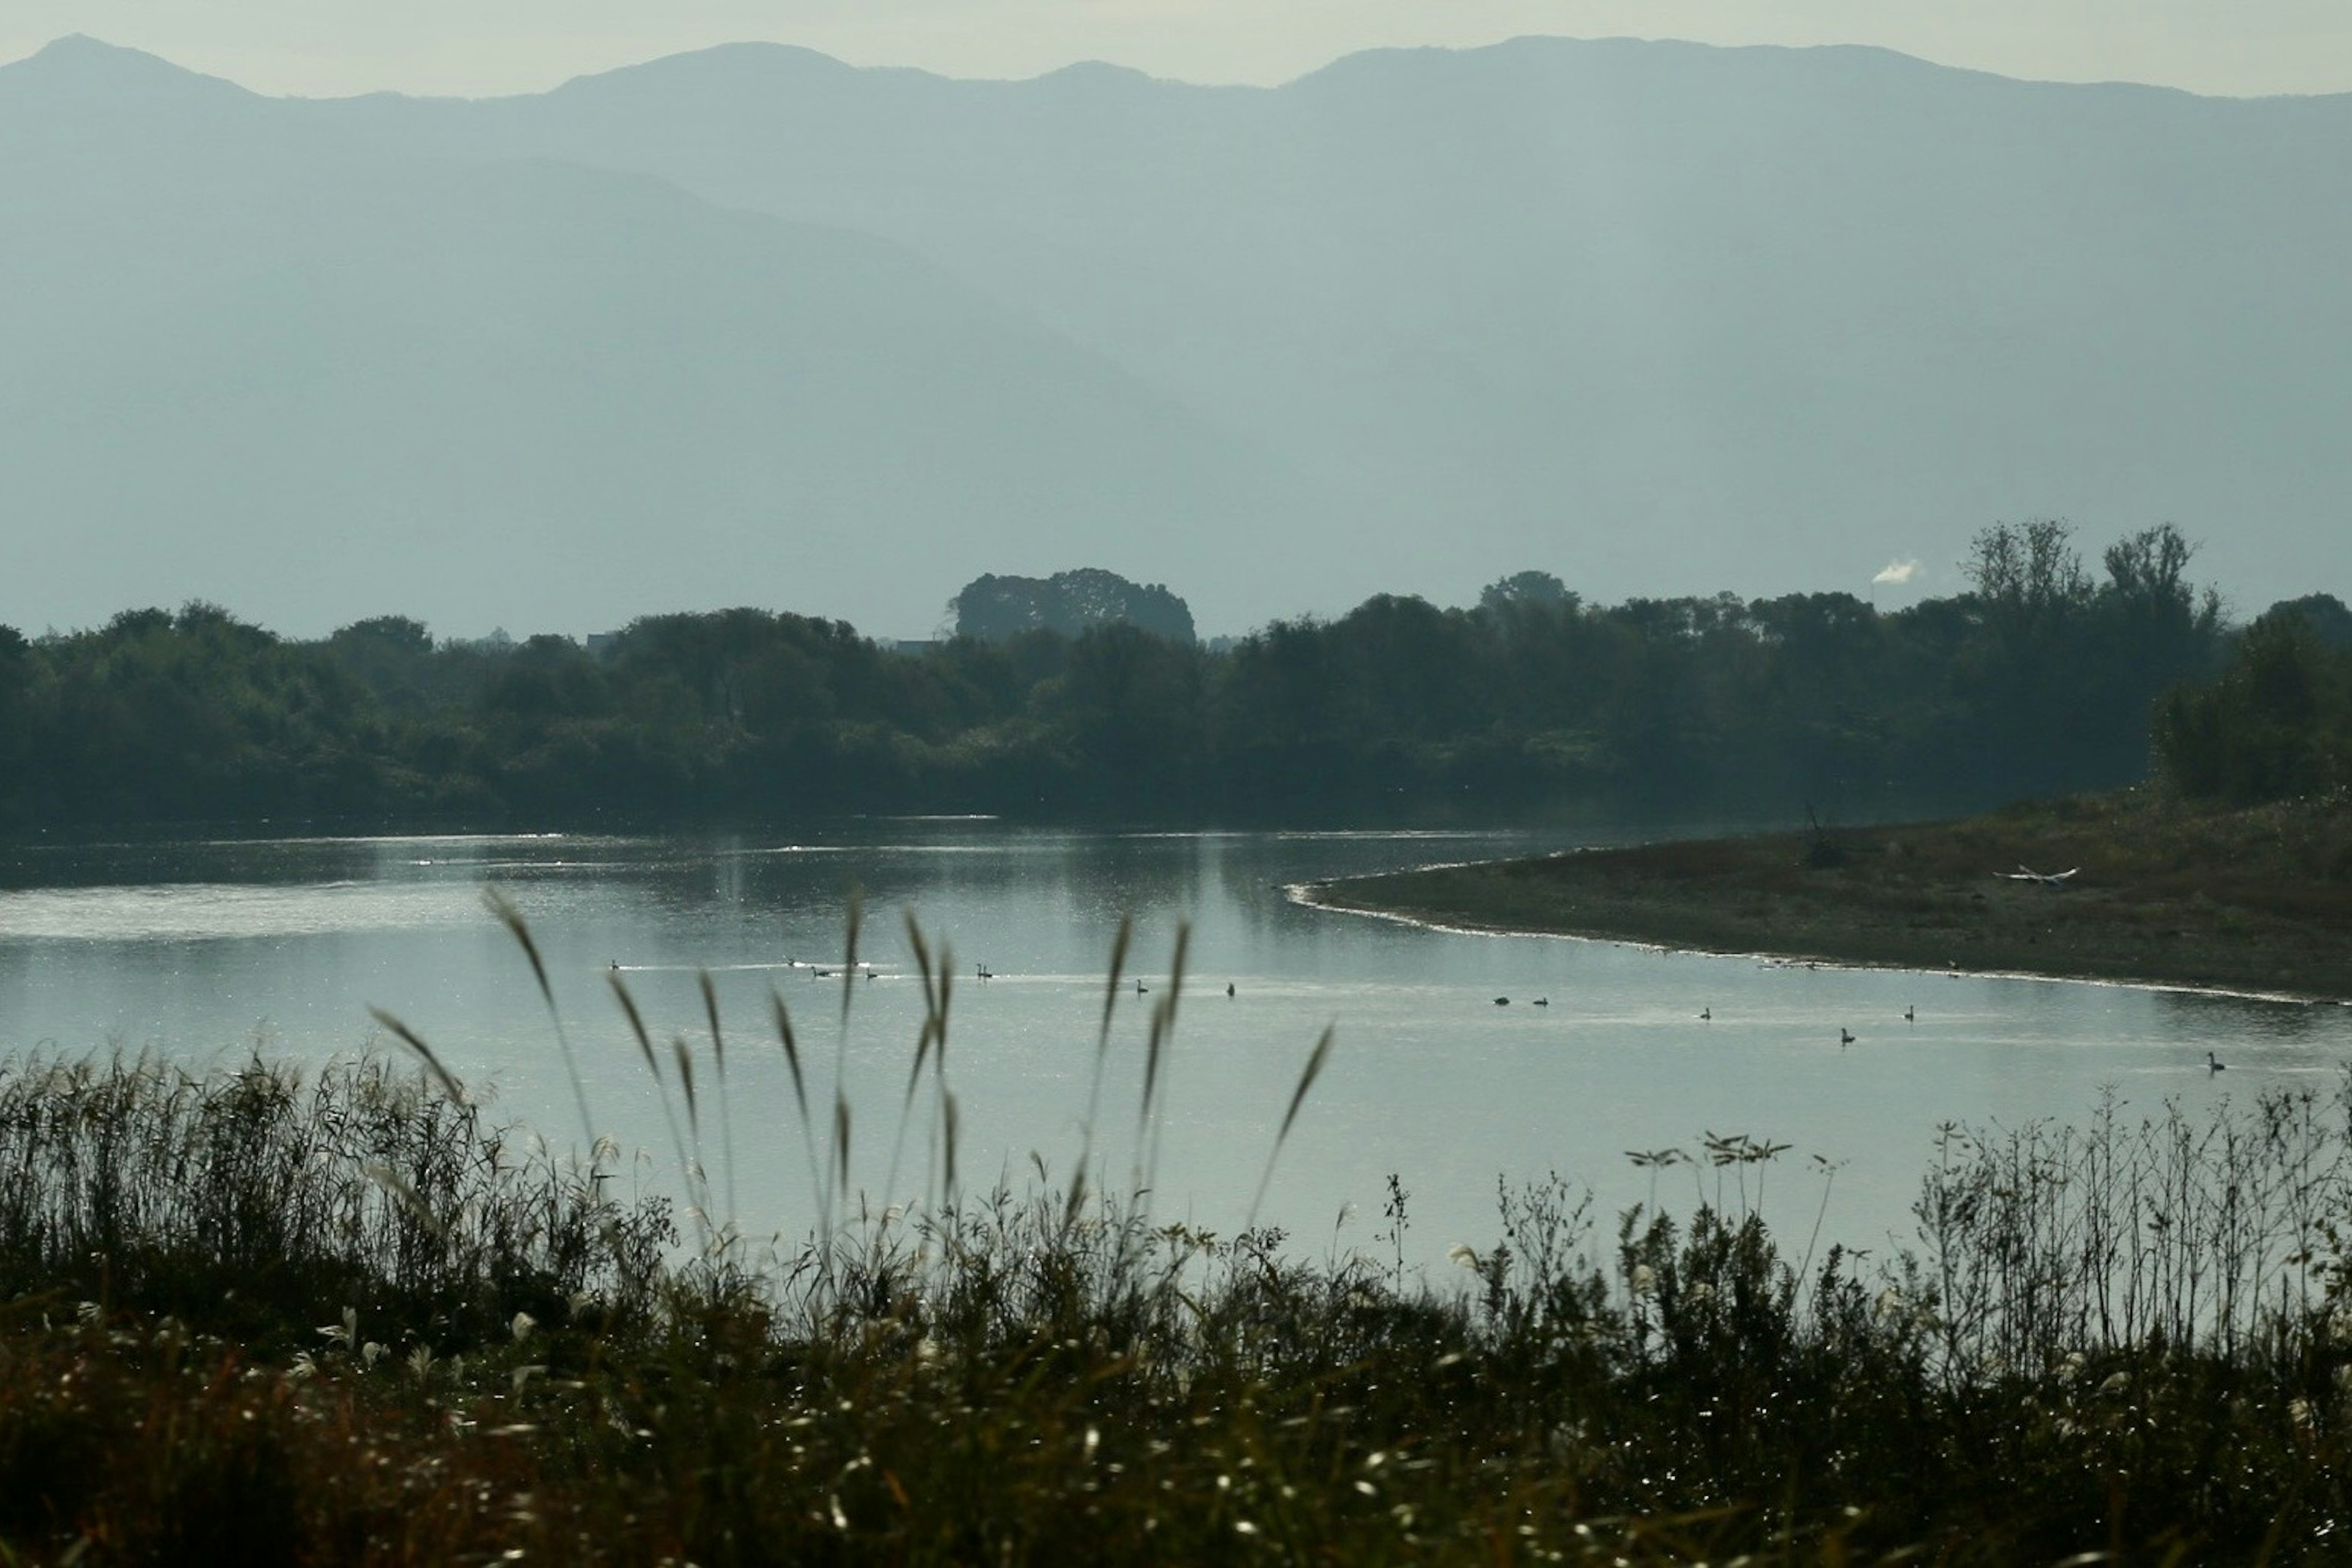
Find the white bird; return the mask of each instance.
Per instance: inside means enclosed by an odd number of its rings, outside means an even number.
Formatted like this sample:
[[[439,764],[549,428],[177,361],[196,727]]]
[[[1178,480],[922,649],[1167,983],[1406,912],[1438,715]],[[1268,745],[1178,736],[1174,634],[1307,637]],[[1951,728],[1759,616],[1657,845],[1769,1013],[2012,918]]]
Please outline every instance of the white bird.
[[[2079,873],[2079,867],[2057,873],[2046,874],[2034,871],[2021,864],[2016,872],[1996,874],[2006,879],[2030,881],[2052,888],[2061,888]]]

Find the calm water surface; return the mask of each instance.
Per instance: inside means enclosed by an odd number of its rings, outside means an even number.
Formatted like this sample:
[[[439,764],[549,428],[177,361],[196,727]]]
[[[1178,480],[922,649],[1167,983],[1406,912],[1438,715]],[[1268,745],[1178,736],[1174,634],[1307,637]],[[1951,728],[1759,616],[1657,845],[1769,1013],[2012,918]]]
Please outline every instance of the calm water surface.
[[[1495,1184],[1559,1173],[1595,1188],[1603,1214],[1652,1193],[1626,1150],[1697,1147],[1705,1133],[1746,1133],[1793,1145],[1768,1172],[1768,1209],[1784,1225],[1810,1226],[1824,1185],[1812,1156],[1837,1163],[1825,1234],[1866,1247],[1910,1238],[1909,1203],[1939,1122],[2084,1118],[2104,1089],[2151,1110],[2171,1097],[2197,1109],[2281,1083],[2328,1087],[2352,1051],[2352,1010],[2046,982],[1778,965],[1566,940],[1460,934],[1301,907],[1284,889],[1317,878],[1556,847],[1559,838],[1520,835],[1088,834],[928,820],[856,824],[801,840],[590,837],[310,839],[0,849],[0,1051],[148,1049],[193,1064],[237,1058],[255,1047],[314,1060],[380,1045],[366,1009],[383,1005],[416,1029],[457,1072],[560,1145],[584,1142],[547,1017],[516,943],[483,910],[484,884],[505,888],[533,922],[584,1073],[596,1129],[644,1152],[644,1180],[669,1182],[676,1163],[657,1099],[607,984],[615,963],[662,1041],[684,1033],[709,1068],[696,972],[714,973],[730,1044],[726,1121],[705,1100],[704,1158],[747,1232],[798,1234],[812,1222],[809,1165],[768,1014],[772,986],[791,1006],[821,1104],[841,1062],[860,1181],[880,1200],[921,1006],[904,923],[909,910],[956,964],[947,1071],[961,1110],[965,1182],[1062,1177],[1079,1151],[1109,948],[1123,912],[1138,921],[1133,961],[1152,994],[1120,996],[1095,1150],[1122,1185],[1140,1164],[1135,1110],[1149,1007],[1160,999],[1177,925],[1192,922],[1192,961],[1168,1069],[1168,1118],[1152,1181],[1157,1212],[1225,1232],[1241,1225],[1303,1061],[1327,1025],[1337,1048],[1283,1153],[1265,1214],[1305,1249],[1373,1247],[1391,1172],[1410,1192],[1409,1257],[1492,1240]],[[841,954],[845,889],[865,888],[873,980],[856,983],[844,1027],[841,981],[815,973]],[[931,1100],[921,1098],[893,1194],[920,1188]],[[1688,1198],[1688,1172],[1669,1175],[1660,1195]],[[2231,1065],[2218,1079],[2202,1068],[2209,1048]]]

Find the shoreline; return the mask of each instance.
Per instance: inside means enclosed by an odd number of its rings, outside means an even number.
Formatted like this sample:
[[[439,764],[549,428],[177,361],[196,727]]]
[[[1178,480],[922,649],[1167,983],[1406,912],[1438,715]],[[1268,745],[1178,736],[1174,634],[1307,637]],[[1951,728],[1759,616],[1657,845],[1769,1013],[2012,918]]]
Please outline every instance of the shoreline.
[[[2105,976],[2032,970],[1948,969],[1935,965],[1838,957],[1823,953],[1694,945],[1626,935],[1473,921],[1343,901],[1325,896],[1328,890],[1361,878],[1286,885],[1284,891],[1294,905],[1324,912],[1381,921],[1446,934],[1522,937],[1630,948],[1652,952],[1749,961],[1764,968],[1799,968],[1898,973],[1973,979],[2024,981],[2300,1005],[2352,1007],[2352,998],[2300,992],[2248,989],[2147,977]],[[1433,866],[1389,875],[1407,876],[1455,868]],[[1459,865],[1499,865],[1507,862],[1472,862]]]
[[[2306,802],[2236,811],[2193,809],[2137,792],[2045,803],[1963,821],[1570,850],[1523,859],[1444,865],[1290,887],[1286,895],[1305,906],[1475,933],[1541,935],[1756,960],[2074,983],[2278,1002],[2352,1005],[2352,815],[2342,801]],[[2019,877],[2011,866],[2078,873],[2057,886]]]

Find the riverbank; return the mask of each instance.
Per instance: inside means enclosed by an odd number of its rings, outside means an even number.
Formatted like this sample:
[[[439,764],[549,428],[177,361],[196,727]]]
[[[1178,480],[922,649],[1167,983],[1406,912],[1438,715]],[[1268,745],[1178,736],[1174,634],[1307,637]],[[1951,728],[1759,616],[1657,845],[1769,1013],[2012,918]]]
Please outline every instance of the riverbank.
[[[2137,790],[2027,805],[1967,820],[1649,845],[1395,873],[1319,884],[1306,896],[1321,906],[1484,929],[1569,934],[1692,949],[1898,967],[2105,980],[2352,1000],[2352,801],[2341,796],[2231,810],[2186,805]],[[2074,874],[2055,884],[2017,877],[2025,870]]]

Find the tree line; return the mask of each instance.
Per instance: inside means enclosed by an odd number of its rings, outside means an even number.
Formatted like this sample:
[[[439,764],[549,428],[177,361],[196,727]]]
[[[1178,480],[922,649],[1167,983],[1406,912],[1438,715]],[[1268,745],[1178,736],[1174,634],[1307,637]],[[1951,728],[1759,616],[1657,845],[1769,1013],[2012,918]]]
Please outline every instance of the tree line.
[[[2352,612],[2331,595],[2316,595],[2275,605],[2233,638],[2226,668],[2215,680],[2175,688],[2160,701],[2155,720],[2154,745],[2163,775],[2185,795],[2248,804],[2295,797],[2352,795]]]
[[[2239,634],[2188,574],[2191,547],[2168,525],[2120,539],[2090,568],[2062,522],[1992,527],[1974,542],[1965,592],[1885,614],[1847,593],[1586,602],[1548,573],[1519,573],[1462,608],[1384,594],[1338,617],[1286,619],[1215,647],[1118,622],[1070,635],[1047,627],[900,650],[834,621],[752,609],[645,616],[609,638],[439,639],[406,616],[364,619],[316,641],[284,638],[209,605],[125,612],[100,627],[31,638],[0,627],[0,824],[16,830],[200,821],[653,826],[773,821],[821,812],[971,811],[1036,819],[1323,824],[1528,820],[1581,811],[1680,818],[1954,809],[2142,779],[2156,755],[2195,788],[2237,789],[2197,759],[2241,749],[2231,681],[2271,692],[2281,637],[2321,670],[2313,712],[2341,711],[2344,680],[2309,613],[2283,607]],[[2321,766],[2262,763],[2264,782]]]

